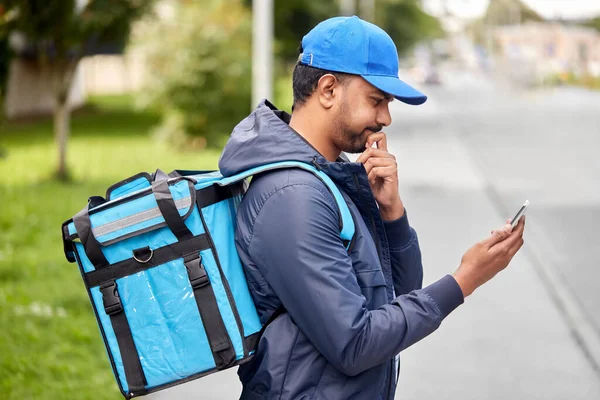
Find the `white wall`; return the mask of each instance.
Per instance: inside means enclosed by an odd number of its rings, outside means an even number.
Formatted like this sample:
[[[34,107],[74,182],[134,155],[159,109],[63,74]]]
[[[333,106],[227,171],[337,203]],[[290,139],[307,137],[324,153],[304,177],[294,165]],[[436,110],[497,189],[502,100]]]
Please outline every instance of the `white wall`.
[[[132,52],[124,55],[99,55],[84,58],[80,64],[82,73],[83,85],[85,91],[88,95],[103,94],[120,94],[132,92],[139,90],[142,86],[144,75],[144,66],[143,57],[138,53]]]
[[[55,103],[53,98],[51,85],[42,75],[40,69],[35,63],[19,59],[11,61],[9,76],[7,84],[7,92],[5,102],[5,114],[8,119],[33,115],[51,114]],[[75,108],[82,105],[85,101],[86,96],[84,91],[81,71],[79,68],[75,75],[74,80],[69,97],[71,107]]]

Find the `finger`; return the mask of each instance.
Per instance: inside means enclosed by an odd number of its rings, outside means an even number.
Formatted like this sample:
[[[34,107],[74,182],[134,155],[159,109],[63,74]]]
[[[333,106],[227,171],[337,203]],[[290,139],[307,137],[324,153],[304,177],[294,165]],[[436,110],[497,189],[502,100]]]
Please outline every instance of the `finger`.
[[[364,166],[368,174],[374,166],[375,167],[386,166],[395,165],[396,161],[392,159],[388,158],[370,157],[364,164]]]
[[[519,221],[517,226],[509,235],[505,240],[500,243],[497,243],[490,248],[490,250],[501,252],[506,252],[510,254],[513,247],[517,246],[519,242],[523,240],[522,236],[523,232],[523,222]]]
[[[397,168],[394,166],[386,166],[384,167],[376,167],[372,168],[368,175],[369,182],[374,182],[378,178],[397,178]]]
[[[383,149],[380,144],[381,141],[386,139],[386,137],[385,133],[381,132],[377,132],[370,134],[367,138],[366,147],[372,147],[373,143],[377,143],[377,148],[382,149]],[[387,150],[387,140],[385,144]]]
[[[368,159],[372,157],[385,158],[390,158],[395,160],[395,156],[392,154],[384,150],[378,149],[373,148],[369,147],[358,157],[356,161],[359,162],[363,163]]]
[[[512,229],[510,225],[506,224],[503,228],[497,230],[493,230],[490,236],[482,241],[481,244],[485,246],[485,248],[489,249],[495,245],[503,241],[509,237]]]
[[[377,132],[368,136],[367,140],[366,147],[371,147],[375,142],[376,144],[378,149],[386,151],[388,150],[387,145],[387,137],[385,133],[383,132]]]
[[[525,239],[521,238],[516,242],[516,244],[510,247],[508,251],[510,258],[511,260],[517,252],[521,249],[524,244],[524,240]]]

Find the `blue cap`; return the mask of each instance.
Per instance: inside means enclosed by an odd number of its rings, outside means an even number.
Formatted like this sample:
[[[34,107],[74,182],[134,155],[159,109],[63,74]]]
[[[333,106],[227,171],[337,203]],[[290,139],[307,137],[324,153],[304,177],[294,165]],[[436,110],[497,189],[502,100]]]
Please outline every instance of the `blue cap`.
[[[302,38],[302,53],[298,61],[305,65],[336,72],[359,75],[374,86],[401,101],[408,104],[417,105],[424,103],[428,97],[398,78],[399,67],[397,49],[391,37],[383,30],[377,26],[361,19],[356,16],[350,17],[334,17],[321,22]]]

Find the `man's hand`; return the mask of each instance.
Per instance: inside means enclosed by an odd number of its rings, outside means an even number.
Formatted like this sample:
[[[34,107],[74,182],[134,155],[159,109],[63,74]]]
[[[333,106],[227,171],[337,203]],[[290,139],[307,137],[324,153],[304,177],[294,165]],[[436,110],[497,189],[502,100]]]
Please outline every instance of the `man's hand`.
[[[523,216],[513,231],[508,220],[506,225],[500,229],[492,231],[491,236],[473,246],[463,255],[460,266],[453,275],[462,290],[464,297],[469,296],[476,289],[491,279],[499,272],[506,268],[513,257],[522,246],[524,242],[523,237],[525,222],[525,216]]]
[[[397,165],[395,157],[388,152],[386,135],[382,131],[369,135],[366,145],[366,150],[358,157],[357,162],[363,163],[367,173],[369,182],[374,196],[380,208],[380,213],[383,220],[394,220],[404,216],[404,206],[399,194]],[[373,143],[376,143],[377,148],[372,147]]]

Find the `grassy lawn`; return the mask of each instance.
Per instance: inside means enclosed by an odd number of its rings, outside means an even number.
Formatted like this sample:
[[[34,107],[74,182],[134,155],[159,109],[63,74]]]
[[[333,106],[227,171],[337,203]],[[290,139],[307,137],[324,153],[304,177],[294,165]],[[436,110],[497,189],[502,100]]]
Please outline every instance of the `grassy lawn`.
[[[0,398],[4,400],[23,399],[121,399],[77,265],[68,263],[63,255],[60,232],[61,223],[71,217],[84,206],[90,195],[104,195],[106,188],[115,182],[141,171],[184,169],[216,169],[219,151],[176,153],[164,145],[153,141],[148,129],[159,120],[156,114],[133,112],[126,97],[113,97],[93,99],[91,106],[74,114],[68,152],[68,162],[75,180],[68,185],[51,180],[57,158],[50,120],[6,124],[0,134]]]

